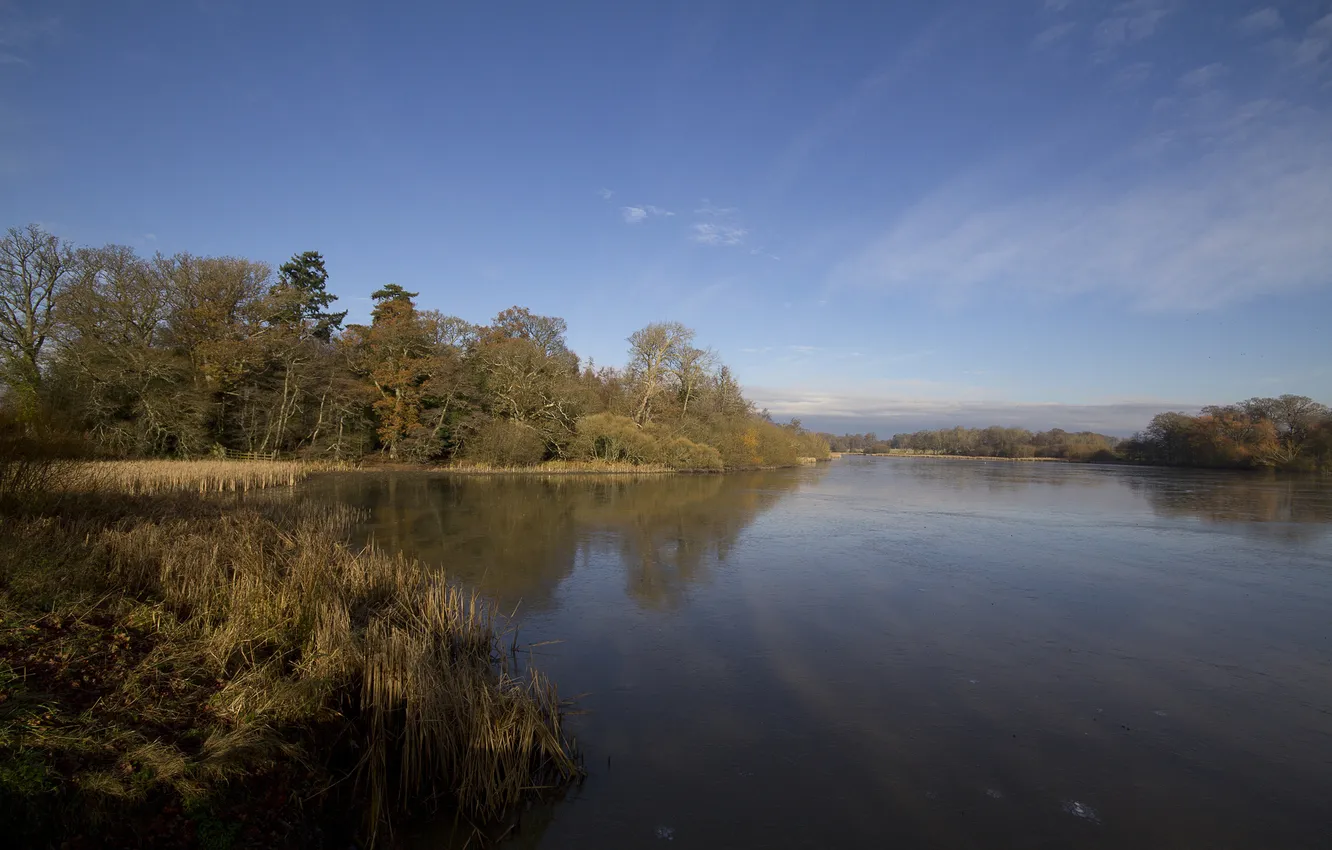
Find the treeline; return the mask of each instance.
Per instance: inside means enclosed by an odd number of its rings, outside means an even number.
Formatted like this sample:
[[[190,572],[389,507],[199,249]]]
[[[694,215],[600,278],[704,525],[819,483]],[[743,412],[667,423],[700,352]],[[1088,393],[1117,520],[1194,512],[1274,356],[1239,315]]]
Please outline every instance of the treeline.
[[[10,230],[0,244],[0,378],[5,416],[33,429],[74,430],[102,456],[198,456],[233,451],[346,460],[377,452],[396,460],[427,462],[461,459],[496,465],[530,465],[547,459],[600,460],[698,470],[788,465],[803,457],[825,457],[828,445],[795,422],[778,426],[746,399],[733,375],[711,351],[694,346],[694,331],[674,322],[654,323],[629,336],[628,363],[620,369],[585,363],[566,345],[564,320],[514,306],[481,325],[416,306],[417,294],[390,283],[374,293],[370,322],[343,326],[346,312],[336,311],[322,255],[300,253],[276,270],[248,259],[184,255],[143,257],[124,245],[77,249],[32,225]]]
[[[1155,416],[1147,428],[1119,445],[1119,455],[1127,461],[1176,466],[1231,468],[1275,468],[1295,470],[1332,470],[1332,409],[1305,396],[1283,395],[1276,398],[1253,398],[1236,404],[1204,407],[1197,416],[1171,411]]]
[[[1126,462],[1158,465],[1215,468],[1275,468],[1291,470],[1332,470],[1332,409],[1305,396],[1284,395],[1274,398],[1253,398],[1236,404],[1204,407],[1197,416],[1172,411],[1156,415],[1147,428],[1124,440],[1087,431],[1072,433],[1057,429],[1035,433],[1021,428],[954,428],[894,435],[890,440],[881,440],[874,434],[823,435],[835,452],[886,453],[894,449],[948,455],[1018,458],[1043,457],[1095,462]]]
[[[1039,457],[1078,460],[1111,460],[1117,442],[1116,438],[1091,432],[1069,432],[1059,429],[1034,433],[1026,429],[992,426],[987,428],[961,428],[916,431],[908,434],[898,434],[887,440],[881,440],[873,433],[837,436],[825,435],[833,451],[872,453],[886,453],[894,449],[925,453],[977,457],[1027,458]]]

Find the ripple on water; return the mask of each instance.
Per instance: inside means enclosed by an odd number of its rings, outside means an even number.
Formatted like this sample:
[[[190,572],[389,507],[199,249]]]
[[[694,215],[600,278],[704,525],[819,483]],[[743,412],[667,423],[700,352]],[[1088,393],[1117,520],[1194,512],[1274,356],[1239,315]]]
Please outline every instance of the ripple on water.
[[[1100,819],[1094,809],[1083,803],[1076,801],[1065,801],[1063,804],[1064,811],[1069,814],[1089,821],[1093,823],[1100,823]]]

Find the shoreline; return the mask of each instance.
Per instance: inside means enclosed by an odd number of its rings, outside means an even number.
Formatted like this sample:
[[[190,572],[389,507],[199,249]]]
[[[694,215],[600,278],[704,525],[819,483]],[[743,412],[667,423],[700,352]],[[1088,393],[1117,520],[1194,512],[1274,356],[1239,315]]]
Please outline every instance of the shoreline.
[[[841,457],[853,456],[870,457],[915,458],[958,460],[983,461],[1072,463],[1077,462],[1067,458],[1027,457],[976,456],[968,455],[942,454],[908,451],[903,450],[886,453],[875,453],[871,454],[857,453],[841,453]]]
[[[713,475],[782,469],[792,469],[826,463],[830,458],[799,458],[796,464],[717,469],[680,469],[658,464],[635,464],[576,461],[549,461],[529,466],[498,466],[465,462],[438,465],[397,462],[377,462],[365,463],[347,470],[328,470],[342,471],[426,472],[473,476],[528,475],[662,476],[667,475]]]
[[[352,511],[264,499],[233,502],[236,492],[296,489],[306,477],[256,460],[218,466],[155,463],[145,468],[56,466],[42,491],[0,491],[0,721],[0,810],[19,843],[78,845],[97,834],[119,847],[152,828],[171,846],[192,846],[198,836],[216,833],[234,848],[288,846],[303,834],[351,832],[364,844],[386,834],[405,808],[436,796],[449,799],[477,825],[500,823],[548,789],[564,788],[582,775],[579,751],[561,725],[569,706],[539,670],[516,661],[517,633],[491,600],[441,581],[434,571],[382,548],[349,546]],[[430,766],[417,786],[383,767],[408,758]],[[426,728],[412,718],[442,713],[448,704],[452,722]]]
[[[499,466],[462,461],[443,464],[366,460],[357,463],[274,459],[247,460],[183,459],[99,460],[73,461],[72,468],[79,470],[80,490],[115,490],[141,495],[166,491],[189,490],[202,494],[282,488],[293,486],[313,476],[334,473],[412,472],[469,476],[646,476],[716,474],[799,468],[828,462],[831,458],[801,457],[794,464],[718,469],[675,468],[660,464],[634,464],[619,462],[575,461],[549,461],[527,466]]]

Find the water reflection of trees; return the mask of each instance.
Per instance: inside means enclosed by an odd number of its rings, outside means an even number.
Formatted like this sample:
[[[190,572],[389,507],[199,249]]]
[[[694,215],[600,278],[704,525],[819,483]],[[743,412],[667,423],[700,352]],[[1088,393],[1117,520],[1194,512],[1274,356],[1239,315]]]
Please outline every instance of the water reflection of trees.
[[[1323,524],[1332,521],[1332,481],[1309,475],[1288,475],[1272,472],[1210,471],[1051,463],[1025,463],[906,458],[902,459],[874,459],[871,463],[893,463],[893,474],[920,483],[923,487],[957,492],[980,491],[1010,496],[1034,486],[1079,486],[1099,489],[1113,481],[1143,498],[1157,516],[1196,518],[1211,522],[1237,522],[1261,524]],[[1253,533],[1304,536],[1320,533],[1316,527],[1279,530],[1254,526]],[[1108,505],[1107,510],[1123,509]]]
[[[822,469],[817,471],[693,476],[659,479],[646,486],[604,480],[594,484],[596,499],[576,501],[579,523],[611,539],[626,571],[627,593],[644,606],[669,607],[679,603],[688,587],[706,579],[711,564],[724,562],[743,530],[761,514]]]
[[[711,562],[724,560],[745,526],[818,471],[792,470],[767,473],[636,477],[522,476],[465,477],[422,473],[331,475],[315,486],[317,496],[367,510],[362,539],[444,568],[452,578],[478,587],[507,606],[521,603],[526,609],[548,606],[553,591],[581,559],[613,552],[625,568],[628,593],[642,605],[667,608],[679,600],[689,585],[705,579]]]
[[[1212,473],[1169,472],[1126,477],[1122,480],[1132,490],[1144,496],[1155,513],[1162,516],[1191,517],[1217,522],[1286,523],[1326,523],[1332,520],[1332,488],[1326,480],[1302,476],[1280,476],[1276,474],[1222,472]]]
[[[1023,489],[1035,484],[1055,486],[1075,485],[1096,486],[1102,483],[1094,477],[1085,474],[1091,467],[1048,461],[1017,461],[908,457],[895,458],[874,458],[866,462],[892,464],[893,474],[927,482],[932,486],[956,490],[972,490],[981,489],[993,493],[1005,493]]]

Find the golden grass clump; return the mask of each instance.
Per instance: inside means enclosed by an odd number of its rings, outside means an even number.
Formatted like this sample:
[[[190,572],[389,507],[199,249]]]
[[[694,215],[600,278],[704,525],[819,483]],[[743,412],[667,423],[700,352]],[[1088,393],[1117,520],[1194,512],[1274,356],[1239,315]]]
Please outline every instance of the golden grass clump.
[[[301,775],[324,772],[326,787],[355,787],[365,807],[370,840],[395,811],[421,800],[449,798],[477,824],[497,818],[542,788],[558,788],[580,773],[554,687],[534,670],[517,670],[492,603],[447,583],[438,571],[376,549],[354,550],[344,545],[354,511],[272,503],[241,503],[224,515],[187,496],[139,498],[115,506],[108,495],[92,493],[67,501],[60,517],[21,516],[0,529],[0,568],[0,615],[9,630],[0,636],[0,662],[34,657],[26,641],[59,636],[69,644],[27,681],[42,712],[17,735],[0,735],[0,760],[16,753],[42,753],[47,777],[65,762],[83,765],[77,774],[63,777],[64,791],[86,802],[144,803],[149,787],[168,787],[187,802],[206,798],[227,783],[285,762],[301,764]],[[96,680],[100,696],[94,704],[58,687],[66,659],[80,653],[106,661],[99,673],[80,673],[73,687]],[[140,478],[138,471],[111,481],[192,489],[183,473]],[[329,763],[328,729],[355,758],[343,769]],[[0,703],[0,720],[20,702]],[[46,624],[54,611],[78,611]]]
[[[144,495],[191,491],[200,493],[237,492],[292,486],[315,472],[339,469],[336,465],[296,461],[176,460],[87,461],[76,466],[71,484],[72,489]]]
[[[345,537],[349,512],[307,514],[281,524],[249,512],[221,518],[201,529],[197,521],[157,523],[105,538],[110,565],[130,584],[153,585],[169,609],[186,612],[205,654],[215,667],[235,674],[214,700],[223,713],[249,723],[283,721],[316,714],[342,696],[356,695],[366,738],[362,768],[376,822],[392,800],[450,793],[474,817],[490,819],[519,802],[531,785],[566,780],[577,771],[561,732],[556,692],[536,674],[517,679],[504,667],[492,604],[446,583],[441,575],[415,562],[372,549],[356,552],[337,542]]]

